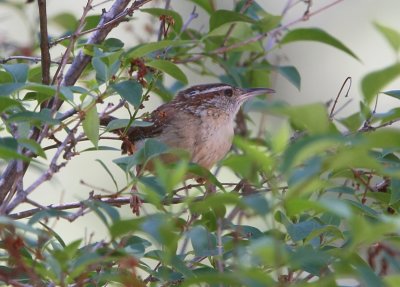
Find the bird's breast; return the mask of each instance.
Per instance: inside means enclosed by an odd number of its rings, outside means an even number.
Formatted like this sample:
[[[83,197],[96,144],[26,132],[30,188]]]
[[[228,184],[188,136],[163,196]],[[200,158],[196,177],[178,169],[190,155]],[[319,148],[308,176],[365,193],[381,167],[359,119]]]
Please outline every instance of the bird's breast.
[[[202,120],[196,135],[194,150],[192,157],[192,161],[208,169],[209,169],[216,163],[223,158],[230,149],[234,132],[233,125],[233,120],[228,116],[224,114],[212,114],[212,112],[208,112],[208,114],[202,116]]]

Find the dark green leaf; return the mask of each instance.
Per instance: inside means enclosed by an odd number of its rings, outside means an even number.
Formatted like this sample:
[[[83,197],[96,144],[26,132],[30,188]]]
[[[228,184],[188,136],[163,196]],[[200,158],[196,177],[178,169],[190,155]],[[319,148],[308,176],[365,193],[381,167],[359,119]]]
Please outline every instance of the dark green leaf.
[[[27,161],[31,160],[29,158],[24,156],[19,153],[18,152],[17,147],[18,149],[18,143],[16,139],[9,137],[0,137],[0,158],[7,159],[22,159]]]
[[[108,67],[106,63],[99,57],[93,57],[92,60],[92,64],[96,72],[96,79],[99,83],[103,83],[107,81],[108,80],[110,76],[108,72]]]
[[[286,227],[289,234],[293,240],[294,241],[299,241],[304,239],[314,230],[321,228],[321,224],[319,223],[315,220],[308,220],[310,221],[306,221],[294,224],[290,224]]]
[[[120,39],[114,38],[109,38],[107,39],[106,39],[103,45],[106,50],[110,52],[112,52],[120,50],[123,48],[124,44]]]
[[[278,68],[278,72],[283,76],[299,90],[300,90],[301,84],[301,78],[299,73],[295,67],[291,66],[281,66],[279,67]]]
[[[19,140],[18,138],[18,144],[22,147],[26,148],[33,152],[35,154],[44,158],[46,158],[46,155],[44,151],[39,144],[35,141],[31,139],[24,138],[20,138]]]
[[[109,122],[105,130],[108,132],[108,131],[112,131],[118,129],[126,128],[129,124],[132,121],[129,119],[116,119]],[[154,123],[144,121],[134,120],[132,124],[131,123],[131,127],[135,127],[135,126],[139,127],[143,127],[152,126],[153,124]]]
[[[188,80],[186,76],[178,66],[169,61],[165,60],[154,60],[150,62],[145,63],[149,66],[157,69],[162,71],[166,73],[185,84],[188,84]]]
[[[392,178],[391,181],[391,186],[390,203],[391,205],[397,203],[400,199],[400,180],[395,178]]]
[[[13,65],[5,64],[3,65],[4,69],[13,76],[13,79],[15,83],[24,83],[27,81],[28,75],[29,67],[27,64],[23,64],[19,63],[17,64],[11,64]]]
[[[393,97],[397,99],[400,99],[400,90],[392,90],[383,92],[385,94]]]
[[[316,28],[300,28],[293,30],[289,31],[283,38],[280,43],[283,45],[289,43],[299,41],[314,41],[326,44],[334,47],[346,53],[356,59],[360,60],[352,51],[341,42],[323,30]]]
[[[34,124],[35,125],[39,125],[44,124],[55,125],[59,123],[59,121],[53,118],[49,109],[43,109],[39,112],[37,112],[25,111],[16,113],[11,115],[8,119],[8,121],[13,122],[29,122]]]
[[[128,80],[114,84],[110,85],[122,98],[126,100],[131,104],[137,109],[139,106],[141,102],[142,92],[142,87],[137,81],[133,80]]]
[[[223,24],[235,22],[240,22],[255,23],[255,21],[247,16],[244,15],[240,13],[228,10],[216,10],[211,16],[209,21],[210,31],[211,31],[223,25]]]
[[[389,83],[395,79],[400,76],[400,64],[397,63],[393,65],[380,70],[375,71],[368,74],[362,79],[361,86],[364,97],[367,103],[371,103],[371,102],[378,93],[380,93],[383,88]]]
[[[216,240],[215,236],[210,233],[202,226],[197,225],[199,226],[195,226],[189,231],[188,235],[191,240],[192,245],[196,256],[212,256],[217,254],[218,252],[216,244]]]
[[[85,117],[82,124],[85,134],[95,147],[98,147],[99,135],[100,123],[96,105],[91,106],[86,112]]]
[[[251,208],[256,212],[261,215],[265,215],[269,213],[270,211],[269,204],[265,197],[265,195],[261,194],[252,194],[254,195],[245,196],[243,199],[244,204],[250,207]]]
[[[14,93],[24,87],[26,85],[23,83],[9,83],[5,84],[0,84],[0,96],[8,96]]]

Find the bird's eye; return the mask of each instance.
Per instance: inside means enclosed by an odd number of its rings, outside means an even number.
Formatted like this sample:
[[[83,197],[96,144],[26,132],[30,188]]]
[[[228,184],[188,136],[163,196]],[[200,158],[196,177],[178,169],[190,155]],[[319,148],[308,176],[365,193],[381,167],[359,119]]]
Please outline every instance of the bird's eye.
[[[232,97],[233,93],[232,89],[227,89],[224,91],[224,95],[228,97]]]

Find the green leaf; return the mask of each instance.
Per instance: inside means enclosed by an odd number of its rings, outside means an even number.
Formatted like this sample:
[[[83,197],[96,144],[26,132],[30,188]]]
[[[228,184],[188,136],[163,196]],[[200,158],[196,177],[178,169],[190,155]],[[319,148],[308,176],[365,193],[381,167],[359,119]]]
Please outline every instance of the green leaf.
[[[133,155],[115,159],[113,162],[126,172],[130,170],[134,166],[140,164],[145,164],[151,159],[167,152],[169,147],[158,140],[151,138],[145,140],[144,145]]]
[[[112,173],[107,166],[102,160],[98,159],[95,160],[100,163],[100,164],[104,169],[110,177],[112,180],[114,184],[117,191],[119,190],[118,185]]]
[[[86,111],[85,117],[82,124],[84,132],[88,138],[96,148],[98,147],[100,123],[96,105],[94,105]]]
[[[130,119],[115,119],[108,123],[108,124],[105,130],[108,132],[111,131],[118,129],[125,128],[128,126],[131,121]],[[155,123],[142,121],[136,120],[135,119],[131,125],[131,127],[146,127],[151,126]]]
[[[400,48],[400,33],[396,30],[385,26],[378,23],[374,23],[374,24],[376,28],[386,39],[395,52],[398,52]]]
[[[16,100],[4,97],[0,99],[0,113],[1,113],[12,107],[15,107],[22,108],[22,106],[20,102]]]
[[[397,99],[400,99],[400,90],[392,90],[383,92],[385,94],[389,96],[393,97]]]
[[[17,149],[18,145],[18,143],[16,139],[9,137],[0,137],[0,158],[7,159],[20,159],[28,161],[31,159],[27,157],[20,154]]]
[[[215,236],[210,233],[202,226],[197,225],[199,226],[195,226],[189,231],[188,235],[191,240],[194,252],[196,256],[212,256],[217,254],[218,252],[216,244],[216,240]]]
[[[223,25],[223,24],[235,22],[243,22],[252,23],[252,24],[256,23],[253,19],[240,13],[229,10],[216,10],[211,16],[209,22],[210,31],[211,31]]]
[[[299,90],[300,90],[301,82],[301,77],[298,71],[295,67],[291,66],[279,66],[281,67],[277,67],[278,72],[284,77],[291,83]]]
[[[15,83],[24,83],[27,81],[28,75],[29,67],[27,64],[23,64],[17,63],[19,64],[14,64],[10,65],[6,64],[2,65],[7,72],[11,74]]]
[[[269,204],[264,194],[254,194],[252,195],[246,196],[242,199],[245,205],[249,206],[251,208],[256,212],[261,215],[265,215],[269,213],[270,209]]]
[[[400,76],[400,64],[397,63],[393,65],[380,70],[375,71],[368,74],[362,79],[361,86],[364,97],[369,104],[379,92],[380,93],[383,88],[389,83]]]
[[[163,9],[159,8],[145,8],[147,9],[142,9],[139,11],[143,12],[148,13],[154,16],[158,16],[159,17],[163,15],[171,16],[174,20],[175,22],[173,26],[171,27],[177,32],[175,33],[180,33],[182,28],[183,23],[182,18],[179,13],[176,12],[172,10]]]
[[[323,104],[318,103],[314,104],[305,105],[301,106],[289,107],[283,110],[282,113],[288,115],[291,123],[296,129],[303,131],[305,130],[313,134],[320,134],[325,133],[329,131],[334,131],[334,127],[331,122],[328,116],[326,106]]]
[[[257,27],[264,33],[268,32],[277,27],[278,27],[281,22],[282,18],[282,16],[278,16],[272,15],[265,13],[265,16],[256,23]]]
[[[321,228],[321,224],[319,223],[315,220],[310,220],[308,221],[304,221],[299,223],[293,224],[289,224],[286,226],[288,233],[294,241],[299,241],[304,239],[313,231]]]
[[[21,231],[27,232],[40,236],[45,236],[43,231],[39,229],[35,228],[30,225],[20,221],[15,220],[5,216],[0,216],[0,226],[4,225],[8,225],[13,226]]]
[[[18,143],[20,146],[28,149],[34,153],[41,157],[46,158],[46,155],[44,151],[40,145],[35,141],[31,139],[24,138],[20,138],[19,140],[18,138]]]
[[[8,96],[14,93],[24,87],[26,85],[23,83],[9,83],[5,84],[0,84],[0,96]]]
[[[8,119],[9,122],[29,122],[35,125],[41,125],[45,123],[50,125],[54,125],[59,124],[59,120],[53,118],[49,109],[43,109],[39,112],[25,111],[16,113],[11,115]]]
[[[131,104],[137,109],[139,106],[141,102],[142,92],[142,87],[137,81],[133,80],[128,80],[114,84],[110,85],[120,96]]]
[[[144,220],[144,217],[140,218],[136,218],[127,220],[120,220],[113,223],[109,230],[110,233],[113,238],[119,237],[125,234],[133,233],[138,230],[140,226]]]
[[[210,14],[215,10],[214,7],[213,2],[209,0],[189,0],[192,2],[196,4],[202,8],[209,14]]]
[[[127,53],[127,57],[132,58],[139,58],[151,53],[165,48],[170,47],[182,46],[190,44],[195,44],[195,41],[189,40],[163,40],[163,41],[147,43],[136,47],[132,50]]]
[[[145,64],[149,66],[155,68],[164,72],[168,74],[174,78],[185,84],[188,84],[188,80],[186,76],[178,66],[169,61],[165,60],[154,60]]]
[[[75,31],[79,22],[76,18],[72,13],[63,12],[63,13],[56,14],[55,16],[50,18],[50,20],[66,30],[66,31],[71,32]]]
[[[390,203],[392,205],[396,203],[400,200],[400,180],[392,177],[390,187],[391,185]]]
[[[109,38],[107,39],[106,39],[103,45],[103,46],[107,51],[112,52],[117,51],[122,49],[124,45],[124,41],[123,43],[120,39],[114,38]]]
[[[298,41],[314,41],[326,44],[334,47],[346,53],[356,59],[360,61],[360,59],[347,47],[341,42],[323,30],[316,28],[300,28],[298,29],[292,30],[286,34],[280,42],[282,45]]]

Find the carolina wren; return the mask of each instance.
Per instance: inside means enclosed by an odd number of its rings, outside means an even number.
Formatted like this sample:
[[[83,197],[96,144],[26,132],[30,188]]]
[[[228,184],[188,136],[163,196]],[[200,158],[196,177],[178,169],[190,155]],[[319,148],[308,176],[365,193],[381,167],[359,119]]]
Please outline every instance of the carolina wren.
[[[146,121],[154,123],[152,126],[142,127],[132,127],[127,131],[128,141],[123,144],[122,149],[124,153],[132,153],[143,146],[144,142],[147,138],[154,138],[172,148],[176,148],[185,150],[190,153],[191,162],[198,164],[209,169],[217,162],[223,158],[230,149],[234,132],[234,119],[242,104],[248,99],[261,94],[273,93],[274,90],[266,88],[255,88],[245,89],[239,88],[226,84],[218,83],[214,84],[197,85],[179,92],[177,96],[170,102],[160,106],[150,114]],[[166,157],[161,159],[167,163],[175,160],[171,158]],[[101,121],[103,125],[108,123],[110,119]]]

